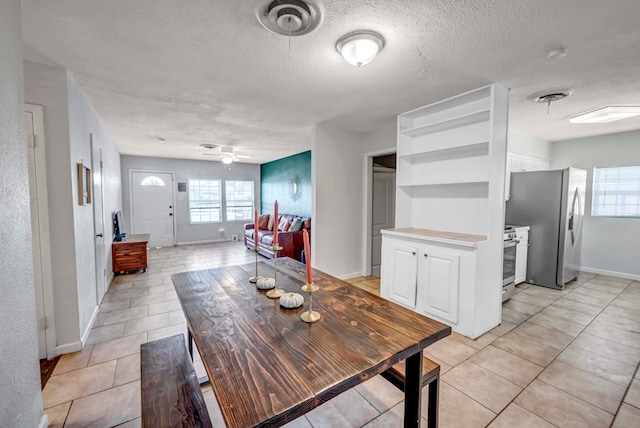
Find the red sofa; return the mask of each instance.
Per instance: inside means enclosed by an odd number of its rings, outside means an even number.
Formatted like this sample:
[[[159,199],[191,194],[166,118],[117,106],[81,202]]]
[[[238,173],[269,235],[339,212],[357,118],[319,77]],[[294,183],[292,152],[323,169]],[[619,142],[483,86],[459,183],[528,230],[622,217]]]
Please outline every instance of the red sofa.
[[[280,214],[278,221],[274,221],[274,228],[280,226],[278,234],[279,245],[284,248],[278,253],[278,257],[289,257],[301,261],[301,253],[303,249],[303,230],[305,229],[311,234],[311,218],[307,218],[288,214]],[[259,253],[264,256],[269,258],[273,258],[273,252],[271,249],[273,242],[273,230],[268,230],[269,214],[260,216],[259,220],[258,241]],[[247,249],[254,250],[255,246],[254,235],[254,223],[244,224],[244,242]],[[287,224],[291,226],[296,218],[300,218],[302,222],[300,230],[295,231],[283,230]]]

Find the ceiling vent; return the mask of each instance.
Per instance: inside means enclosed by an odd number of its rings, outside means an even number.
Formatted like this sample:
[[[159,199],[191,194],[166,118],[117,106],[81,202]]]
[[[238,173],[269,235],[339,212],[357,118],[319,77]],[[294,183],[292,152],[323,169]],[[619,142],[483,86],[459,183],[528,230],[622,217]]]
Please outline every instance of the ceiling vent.
[[[558,101],[563,99],[569,96],[573,93],[573,89],[566,89],[562,90],[557,90],[539,93],[535,94],[530,97],[534,102],[547,104],[547,114],[549,114],[550,106],[552,102]]]
[[[311,0],[268,0],[261,2],[256,11],[257,18],[266,29],[277,34],[288,36],[300,36],[311,33],[319,26],[322,20],[322,12],[318,2]]]
[[[569,91],[564,91],[556,92],[540,95],[534,98],[534,101],[538,103],[545,103],[549,104],[549,103],[563,99],[571,95],[573,91],[567,90]]]

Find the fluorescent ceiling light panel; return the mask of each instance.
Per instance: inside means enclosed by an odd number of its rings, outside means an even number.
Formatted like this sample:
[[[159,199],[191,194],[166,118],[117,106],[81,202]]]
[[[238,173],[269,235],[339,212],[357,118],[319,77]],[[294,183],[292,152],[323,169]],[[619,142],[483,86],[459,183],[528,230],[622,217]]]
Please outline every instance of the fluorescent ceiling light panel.
[[[640,115],[640,106],[608,106],[590,112],[573,117],[568,120],[572,123],[606,123],[624,119]]]

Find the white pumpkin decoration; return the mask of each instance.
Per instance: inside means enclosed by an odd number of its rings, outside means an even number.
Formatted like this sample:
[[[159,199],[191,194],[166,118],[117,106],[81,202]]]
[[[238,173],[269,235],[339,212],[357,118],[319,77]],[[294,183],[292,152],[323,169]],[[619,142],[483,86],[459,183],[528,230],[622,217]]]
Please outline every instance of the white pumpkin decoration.
[[[273,278],[269,278],[261,277],[256,283],[257,288],[260,289],[264,290],[273,289],[275,286],[275,279]]]
[[[297,293],[293,293],[289,292],[291,293],[286,293],[280,297],[279,301],[281,306],[285,308],[291,309],[301,307],[304,301],[304,297]]]

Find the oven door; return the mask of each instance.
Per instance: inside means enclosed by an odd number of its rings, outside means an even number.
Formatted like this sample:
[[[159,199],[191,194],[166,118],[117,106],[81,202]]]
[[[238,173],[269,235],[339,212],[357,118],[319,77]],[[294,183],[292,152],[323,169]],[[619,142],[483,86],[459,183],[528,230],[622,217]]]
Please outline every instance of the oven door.
[[[510,239],[508,240],[504,240],[503,265],[503,286],[511,283],[515,281],[516,252],[518,240],[514,239]]]

